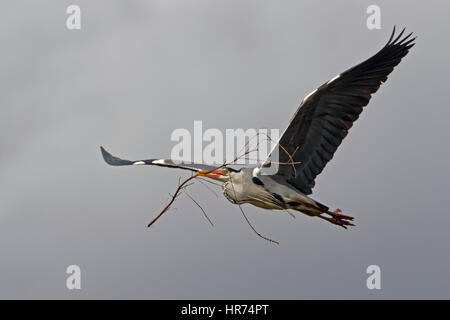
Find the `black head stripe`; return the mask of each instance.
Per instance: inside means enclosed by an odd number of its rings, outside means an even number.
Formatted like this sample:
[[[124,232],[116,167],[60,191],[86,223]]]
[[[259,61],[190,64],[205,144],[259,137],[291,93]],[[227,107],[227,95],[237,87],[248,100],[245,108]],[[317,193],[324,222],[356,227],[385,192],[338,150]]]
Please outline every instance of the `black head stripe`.
[[[282,203],[285,203],[284,199],[280,195],[276,193],[272,193],[272,194],[276,199]]]
[[[258,185],[263,186],[264,186],[264,184],[260,179],[256,177],[252,177],[253,184],[254,183]]]

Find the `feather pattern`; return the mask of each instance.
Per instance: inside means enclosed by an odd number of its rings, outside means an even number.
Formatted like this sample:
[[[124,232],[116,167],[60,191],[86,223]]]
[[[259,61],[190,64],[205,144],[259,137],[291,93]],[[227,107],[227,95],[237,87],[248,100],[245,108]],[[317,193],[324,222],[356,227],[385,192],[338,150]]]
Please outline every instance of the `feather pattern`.
[[[279,149],[279,162],[284,163],[294,161],[295,165],[289,164],[280,165],[277,175],[284,176],[287,182],[305,194],[311,194],[316,176],[321,173],[328,161],[332,159],[335,152],[362,111],[363,107],[368,104],[372,94],[376,92],[382,83],[386,81],[388,76],[413,45],[415,38],[411,38],[412,33],[402,38],[405,28],[394,39],[395,27],[388,42],[380,51],[370,58],[337,76],[321,86],[304,99],[281,138],[278,145],[283,147],[286,151]]]

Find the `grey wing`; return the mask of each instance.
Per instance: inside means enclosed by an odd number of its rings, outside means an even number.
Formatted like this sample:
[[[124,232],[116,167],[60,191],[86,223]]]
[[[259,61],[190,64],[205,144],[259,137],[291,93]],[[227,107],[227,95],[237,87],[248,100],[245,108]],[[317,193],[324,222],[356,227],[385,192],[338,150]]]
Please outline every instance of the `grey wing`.
[[[127,160],[116,157],[112,155],[108,152],[102,147],[100,147],[104,161],[108,164],[112,166],[142,165],[151,165],[182,169],[191,171],[196,172],[200,170],[212,170],[217,169],[217,166],[213,166],[201,164],[197,164],[189,162],[174,161],[169,159],[158,159],[136,160]]]
[[[327,82],[304,98],[299,108],[279,141],[279,163],[285,163],[290,162],[295,164],[284,164],[280,165],[277,175],[282,175],[292,185],[305,194],[311,194],[316,176],[321,173],[325,166],[332,158],[335,152],[362,111],[363,107],[367,105],[372,94],[376,92],[382,83],[386,81],[388,76],[413,45],[415,38],[409,39],[412,33],[402,38],[403,30],[394,40],[395,27],[387,44],[375,55]]]

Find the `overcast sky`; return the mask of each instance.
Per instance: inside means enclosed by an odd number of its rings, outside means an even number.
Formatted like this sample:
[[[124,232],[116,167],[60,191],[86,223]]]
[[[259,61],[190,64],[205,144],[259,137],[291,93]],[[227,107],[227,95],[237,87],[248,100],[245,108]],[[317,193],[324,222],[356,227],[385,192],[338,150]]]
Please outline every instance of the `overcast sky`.
[[[302,298],[450,298],[449,208],[449,132],[448,63],[449,5],[443,1],[376,1],[381,9],[381,30],[368,30],[366,8],[375,1],[108,1],[28,1],[4,2],[0,15],[0,81],[2,92],[0,99],[0,298],[146,298],[150,299],[173,298],[297,299]],[[148,230],[145,225],[163,208],[184,172],[152,167],[109,167],[101,160],[100,145],[125,158],[168,157],[174,144],[169,137],[176,128],[193,129],[194,120],[202,120],[204,128],[278,128],[282,131],[304,96],[326,81],[377,52],[388,39],[394,24],[416,33],[418,42],[373,98],[333,158],[316,182],[313,197],[332,208],[356,217],[356,227],[348,230],[299,214],[295,220],[283,212],[272,212],[247,205],[243,207],[258,231],[281,242],[278,247],[257,237],[245,222],[238,207],[228,202],[217,187],[218,198],[199,183],[189,188],[192,196],[202,205],[216,226],[212,228],[189,197],[181,196],[172,209]],[[68,31],[65,24],[67,5],[77,2],[82,11],[81,31]],[[81,266],[82,290],[66,289],[66,267],[73,264]],[[381,290],[366,289],[366,267],[374,264],[381,267]]]

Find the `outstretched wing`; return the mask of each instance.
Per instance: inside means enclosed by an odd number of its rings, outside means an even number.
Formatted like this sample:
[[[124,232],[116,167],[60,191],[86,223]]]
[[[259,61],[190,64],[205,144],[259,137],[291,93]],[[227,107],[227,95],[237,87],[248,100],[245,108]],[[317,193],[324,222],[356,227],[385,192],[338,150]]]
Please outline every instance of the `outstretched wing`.
[[[415,38],[409,39],[412,33],[402,38],[405,28],[394,40],[395,27],[387,44],[374,56],[339,75],[327,82],[304,98],[299,108],[279,141],[279,163],[294,163],[289,165],[280,165],[277,175],[282,175],[292,185],[305,194],[311,194],[315,178],[332,158],[338,147],[370,99],[394,68],[408,52],[413,45]]]
[[[208,165],[191,163],[189,162],[183,162],[175,161],[167,159],[156,159],[138,160],[132,161],[119,158],[112,155],[108,152],[102,147],[100,147],[103,157],[106,163],[113,166],[139,165],[151,165],[182,169],[191,171],[196,172],[200,170],[212,170],[217,169],[217,167]]]

